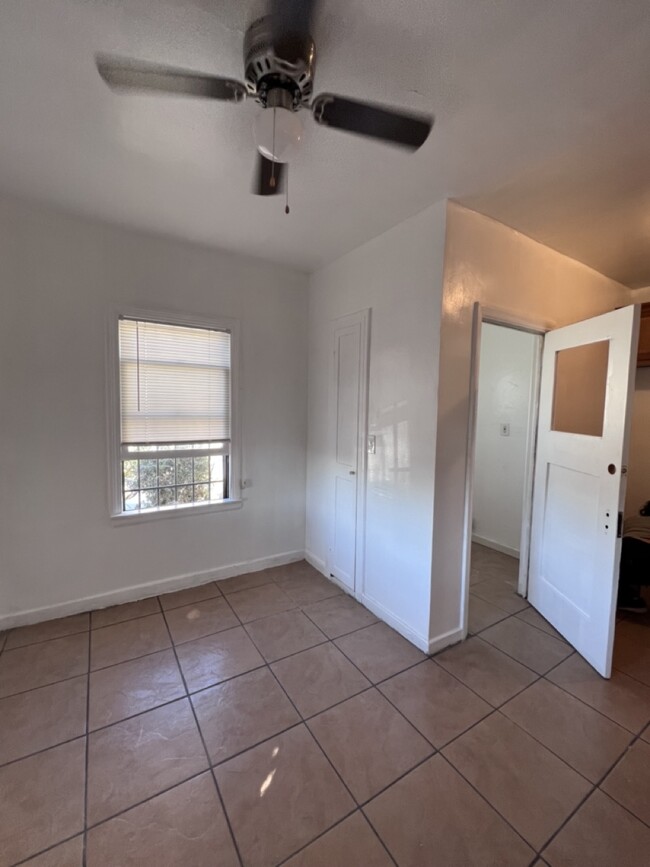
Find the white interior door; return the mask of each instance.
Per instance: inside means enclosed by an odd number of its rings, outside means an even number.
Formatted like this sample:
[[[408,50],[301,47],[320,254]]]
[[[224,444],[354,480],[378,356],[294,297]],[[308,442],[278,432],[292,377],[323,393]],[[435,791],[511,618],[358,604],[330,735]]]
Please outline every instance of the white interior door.
[[[620,556],[619,515],[624,505],[630,398],[634,385],[639,316],[638,307],[631,306],[553,331],[546,335],[543,353],[533,507],[528,601],[552,624],[603,677],[610,677]]]
[[[333,528],[329,554],[329,573],[354,594],[356,584],[359,511],[359,484],[363,473],[365,452],[362,441],[365,436],[365,382],[367,353],[368,311],[344,317],[334,322],[334,336],[332,392],[332,404],[334,451],[333,506]]]

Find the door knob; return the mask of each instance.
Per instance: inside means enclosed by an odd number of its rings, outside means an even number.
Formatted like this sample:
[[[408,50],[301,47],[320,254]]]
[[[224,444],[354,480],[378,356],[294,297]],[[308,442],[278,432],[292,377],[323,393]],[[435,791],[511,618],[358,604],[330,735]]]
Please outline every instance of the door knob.
[[[356,475],[356,471],[352,470],[350,470],[349,473],[351,475]]]

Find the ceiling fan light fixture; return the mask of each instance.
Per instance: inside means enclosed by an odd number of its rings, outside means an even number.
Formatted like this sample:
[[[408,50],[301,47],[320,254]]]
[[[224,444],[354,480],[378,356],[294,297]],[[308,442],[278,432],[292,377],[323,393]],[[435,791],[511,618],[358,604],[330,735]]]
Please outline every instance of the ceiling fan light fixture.
[[[303,125],[298,115],[294,111],[281,107],[262,109],[254,120],[254,137],[258,151],[265,157],[276,162],[286,163],[299,145],[303,136]]]

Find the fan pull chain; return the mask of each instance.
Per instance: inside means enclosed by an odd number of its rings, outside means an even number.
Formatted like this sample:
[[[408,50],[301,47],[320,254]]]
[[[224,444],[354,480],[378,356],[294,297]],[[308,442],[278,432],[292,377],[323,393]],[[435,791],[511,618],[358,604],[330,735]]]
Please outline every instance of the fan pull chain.
[[[274,172],[275,164],[275,157],[276,153],[275,146],[276,120],[276,109],[274,106],[273,111],[273,121],[272,144],[272,148],[273,152],[272,157],[272,164],[271,175],[269,183],[270,186],[273,190],[276,186],[276,181]]]
[[[289,163],[285,163],[285,189],[286,195],[285,214],[290,214],[289,201]]]

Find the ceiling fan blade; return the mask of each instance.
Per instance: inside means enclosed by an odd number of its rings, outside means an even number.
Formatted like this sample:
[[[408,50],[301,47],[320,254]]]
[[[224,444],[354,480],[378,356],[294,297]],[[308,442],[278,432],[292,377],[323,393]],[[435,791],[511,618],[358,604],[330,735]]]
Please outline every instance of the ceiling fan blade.
[[[175,69],[133,60],[101,56],[97,56],[96,61],[99,74],[112,89],[120,91],[150,91],[234,102],[238,102],[244,99],[247,93],[245,85],[236,80]]]
[[[267,196],[280,194],[284,191],[285,177],[285,164],[273,161],[267,158],[258,152],[257,157],[256,175],[253,188],[253,193],[257,195]]]
[[[314,100],[311,106],[314,118],[317,123],[356,134],[373,138],[414,151],[424,143],[430,133],[434,120],[432,116],[419,113],[402,111],[379,105],[330,94],[320,94]]]

